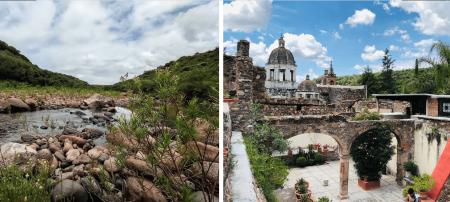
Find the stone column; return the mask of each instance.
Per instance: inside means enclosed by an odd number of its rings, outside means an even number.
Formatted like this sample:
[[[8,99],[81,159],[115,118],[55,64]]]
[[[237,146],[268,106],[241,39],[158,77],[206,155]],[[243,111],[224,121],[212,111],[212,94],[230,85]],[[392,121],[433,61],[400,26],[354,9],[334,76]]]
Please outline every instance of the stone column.
[[[293,72],[294,73],[293,80],[294,82],[298,82],[296,80],[296,67]]]
[[[274,79],[275,81],[279,81],[279,68],[275,67],[274,72]]]
[[[377,111],[378,115],[380,113],[379,106],[379,101],[377,97],[376,99]]]
[[[339,195],[336,197],[340,200],[347,199],[349,198],[348,193],[348,189],[349,171],[349,163],[350,155],[340,155],[340,188]]]

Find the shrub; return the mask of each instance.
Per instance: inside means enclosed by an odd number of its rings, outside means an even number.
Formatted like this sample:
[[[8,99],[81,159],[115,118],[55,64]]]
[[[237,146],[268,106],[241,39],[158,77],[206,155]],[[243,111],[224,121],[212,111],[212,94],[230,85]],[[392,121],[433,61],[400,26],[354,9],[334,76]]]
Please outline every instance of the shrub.
[[[315,153],[315,162],[319,164],[321,164],[323,161],[323,155],[321,153],[317,153],[316,155]]]
[[[297,165],[301,167],[302,167],[306,166],[307,162],[306,158],[304,157],[300,157],[298,158],[297,159]]]
[[[418,165],[414,162],[412,161],[408,161],[410,162],[405,162],[404,165],[405,170],[409,172],[414,176],[417,176],[418,169]]]
[[[436,180],[428,174],[425,173],[421,176],[415,177],[414,180],[414,190],[422,192],[427,192],[429,191],[435,186]]]
[[[318,199],[320,200],[317,202],[331,202],[333,201],[328,198],[329,197],[324,196]]]
[[[370,113],[367,108],[366,108],[355,117],[353,117],[352,116],[351,121],[357,121],[374,120],[380,120],[385,116],[381,115],[380,115],[376,112],[374,112]]]
[[[309,162],[310,165],[314,165],[314,159],[310,159]]]
[[[376,129],[370,130],[365,132],[359,136],[355,139],[350,150],[350,154],[355,162],[355,168],[356,168],[358,177],[363,181],[363,176],[367,176],[368,181],[376,181],[382,178],[379,173],[392,157],[394,150],[395,146],[392,145],[392,129],[387,124],[383,124],[382,126]]]
[[[408,193],[409,195],[408,191],[410,188],[414,189],[414,186],[409,186],[405,188],[404,188],[402,193],[403,197],[407,197]]]

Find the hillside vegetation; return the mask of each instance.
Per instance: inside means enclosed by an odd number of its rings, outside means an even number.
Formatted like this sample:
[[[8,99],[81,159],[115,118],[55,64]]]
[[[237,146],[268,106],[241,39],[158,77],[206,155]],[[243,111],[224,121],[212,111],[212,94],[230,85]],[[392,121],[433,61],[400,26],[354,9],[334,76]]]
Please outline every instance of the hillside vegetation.
[[[168,62],[163,66],[161,66],[154,70],[149,70],[138,76],[142,84],[142,90],[147,93],[155,94],[156,84],[156,72],[166,68],[169,68],[173,73],[179,77],[178,88],[180,93],[181,93],[188,97],[192,97],[207,98],[213,87],[217,90],[219,87],[219,49],[215,48],[214,50],[196,54],[191,56],[184,56],[175,61]],[[111,88],[112,90],[121,91],[125,91],[129,85],[133,81],[131,79],[114,84]],[[132,89],[136,91],[138,89]],[[174,64],[178,63],[178,65]]]
[[[12,83],[20,82],[28,84],[32,86],[55,86],[60,87],[83,88],[87,88],[91,86],[88,83],[79,79],[75,77],[42,69],[36,65],[32,64],[28,58],[20,53],[20,51],[4,42],[0,40],[0,80],[4,81],[8,80]]]

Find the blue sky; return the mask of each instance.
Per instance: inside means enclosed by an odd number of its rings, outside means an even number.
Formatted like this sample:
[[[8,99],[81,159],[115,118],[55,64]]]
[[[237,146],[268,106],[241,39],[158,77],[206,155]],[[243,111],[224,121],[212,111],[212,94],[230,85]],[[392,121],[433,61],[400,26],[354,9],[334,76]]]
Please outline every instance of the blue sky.
[[[287,48],[293,52],[297,65],[297,80],[303,80],[308,73],[313,78],[323,75],[325,69],[329,68],[331,59],[337,76],[359,74],[367,64],[375,71],[381,71],[383,52],[386,48],[390,49],[390,53],[395,60],[395,70],[413,68],[415,59],[423,56],[427,56],[432,43],[439,40],[450,43],[450,13],[446,8],[450,8],[450,2],[432,2],[366,1],[362,2],[346,1],[320,1],[316,2],[302,1],[262,1],[238,2],[224,2],[224,45],[228,54],[235,54],[236,48],[236,42],[240,39],[246,39],[251,41],[250,56],[254,58],[254,64],[264,66],[271,51],[278,46],[278,39],[283,31]]]
[[[15,47],[35,64],[44,69],[74,76],[92,84],[113,84],[119,81],[120,76],[128,73],[131,78],[135,76],[183,56],[192,55],[198,52],[205,52],[219,46],[219,2],[213,1],[85,1],[0,1],[0,39],[10,45]]]

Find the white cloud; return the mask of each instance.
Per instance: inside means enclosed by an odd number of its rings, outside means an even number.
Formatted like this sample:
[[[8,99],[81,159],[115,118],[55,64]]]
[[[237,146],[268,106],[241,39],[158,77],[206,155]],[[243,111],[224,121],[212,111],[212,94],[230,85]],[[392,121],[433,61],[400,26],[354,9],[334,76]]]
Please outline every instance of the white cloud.
[[[318,61],[316,61],[316,65],[320,68],[329,68],[330,64],[323,62],[325,61],[320,60]]]
[[[376,15],[369,10],[368,9],[364,9],[362,10],[355,10],[355,14],[353,16],[349,17],[345,23],[346,24],[350,24],[350,27],[355,27],[359,24],[365,25],[369,25],[373,24]]]
[[[414,43],[414,46],[417,46],[415,47],[419,46],[429,48],[431,48],[432,45],[438,41],[435,41],[432,37],[431,39],[423,40],[419,41],[421,42]]]
[[[411,43],[412,41],[411,42],[409,34],[404,34],[406,35],[402,35],[401,38],[407,43]]]
[[[408,31],[404,30],[399,30],[398,26],[395,27],[391,29],[385,30],[384,34],[382,35],[386,36],[390,36],[395,34],[396,32],[402,34],[404,34]]]
[[[339,26],[340,29],[343,29],[344,27],[342,23],[340,23]]]
[[[324,34],[328,32],[324,30],[323,30],[318,30],[322,33],[320,34]]]
[[[392,51],[398,51],[399,49],[399,47],[398,46],[390,45],[389,50]]]
[[[380,59],[383,58],[385,54],[384,51],[378,50],[376,50],[375,45],[371,46],[366,45],[365,49],[363,50],[366,52],[361,54],[361,58],[365,61],[368,61],[375,62]]]
[[[334,37],[337,39],[341,39],[341,38],[338,33],[339,32],[334,32]]]
[[[390,10],[389,6],[387,4],[383,4],[383,8],[386,12],[387,13],[389,14]]]
[[[17,48],[34,63],[44,69],[75,76],[92,84],[112,84],[119,81],[120,76],[128,72],[131,77],[141,74],[146,70],[154,69],[158,66],[181,57],[213,49],[219,45],[217,41],[219,36],[218,27],[219,6],[218,2],[191,2],[187,1],[173,2],[85,2],[61,2],[40,1],[36,2],[0,2],[0,39]]]
[[[252,32],[256,30],[265,30],[271,18],[272,0],[269,1],[234,1],[223,5],[223,26],[224,26],[223,30],[226,31],[230,30],[234,32],[244,32],[248,33]]]
[[[306,75],[308,74],[310,78],[308,79],[312,80],[319,77],[320,76],[314,73],[312,68],[310,68],[308,73],[303,75],[298,75],[296,76],[296,80],[297,82],[301,82],[306,79]]]
[[[354,68],[355,69],[360,70],[358,69],[362,69],[362,66],[358,65],[355,65]]]
[[[390,5],[393,7],[397,7],[401,8],[409,13],[418,13],[419,17],[414,19],[417,21],[411,23],[415,28],[420,31],[424,34],[431,35],[450,35],[450,12],[447,11],[450,6],[450,2],[446,1],[429,1],[425,2],[421,1],[400,1],[396,0],[394,1],[390,1]]]
[[[418,58],[423,57],[428,55],[427,51],[425,51],[425,48],[422,48],[420,52],[412,52],[411,50],[407,50],[400,56],[403,58]]]
[[[263,36],[259,36],[258,39],[263,40],[264,40],[264,37]]]

